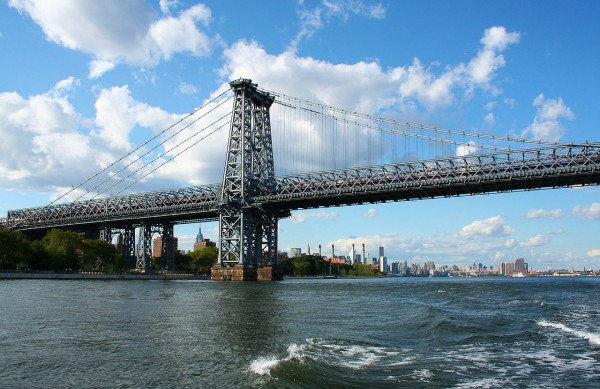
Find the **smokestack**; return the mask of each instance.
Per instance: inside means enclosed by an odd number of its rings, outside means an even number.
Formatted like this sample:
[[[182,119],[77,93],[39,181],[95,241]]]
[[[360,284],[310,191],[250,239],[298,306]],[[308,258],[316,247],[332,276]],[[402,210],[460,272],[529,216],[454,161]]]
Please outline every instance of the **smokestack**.
[[[318,246],[319,252],[319,256],[322,256],[321,247],[321,245]]]
[[[366,260],[365,251],[365,245],[363,242],[362,247],[362,260],[363,264],[367,264]]]
[[[331,246],[332,250],[332,258],[336,257],[335,256],[334,247],[333,243]]]

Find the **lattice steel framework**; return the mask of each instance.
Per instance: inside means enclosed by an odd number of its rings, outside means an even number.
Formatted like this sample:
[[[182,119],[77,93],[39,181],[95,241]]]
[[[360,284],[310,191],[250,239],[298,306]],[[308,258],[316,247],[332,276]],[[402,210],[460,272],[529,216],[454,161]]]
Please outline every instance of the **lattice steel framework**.
[[[165,270],[169,271],[175,269],[175,241],[173,225],[172,223],[162,223],[162,241],[160,257],[160,264],[161,270]]]
[[[220,238],[219,263],[223,266],[243,265],[248,266],[257,266],[264,262],[273,265],[277,265],[277,225],[279,214],[275,211],[270,211],[254,203],[254,196],[271,192],[275,189],[275,182],[271,130],[269,109],[274,100],[271,96],[258,90],[251,80],[241,79],[229,83],[234,92],[234,103],[224,172],[220,206]]]
[[[142,223],[138,229],[138,240],[137,253],[136,268],[141,271],[147,272],[151,270],[152,246],[152,236],[153,230],[152,225]]]

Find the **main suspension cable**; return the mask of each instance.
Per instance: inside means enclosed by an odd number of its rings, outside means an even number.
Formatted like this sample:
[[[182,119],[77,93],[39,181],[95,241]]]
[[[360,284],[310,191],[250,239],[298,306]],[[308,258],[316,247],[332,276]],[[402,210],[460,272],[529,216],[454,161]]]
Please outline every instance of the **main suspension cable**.
[[[156,139],[190,117],[231,91],[229,88],[223,92],[204,104],[160,132],[120,158],[75,186],[48,204],[51,205],[55,203],[98,176],[133,154],[140,149],[152,141]],[[84,196],[91,192],[87,191],[84,195]],[[81,195],[78,199],[82,197]]]
[[[183,127],[173,134],[166,138],[155,146],[133,160],[116,172],[111,174],[101,182],[81,195],[73,201],[77,201],[79,200],[91,192],[95,190],[131,166],[135,163],[139,161],[144,157],[149,154],[194,124],[214,111],[222,105],[231,99],[232,97],[223,100],[218,104],[205,113]],[[120,183],[120,181],[116,181],[118,182],[109,188],[109,189]],[[105,190],[99,193],[104,193],[106,189]],[[91,197],[93,198],[98,197],[97,196]]]
[[[161,167],[170,162],[178,156],[191,148],[200,142],[224,127],[230,124],[230,120],[224,123],[207,134],[196,142],[176,154],[170,159],[163,162],[159,165],[145,174],[138,178],[128,185],[114,194],[114,195],[118,195],[133,185],[157,170]]]
[[[229,112],[194,134],[167,150],[160,154],[156,156],[153,160],[146,163],[137,169],[129,173],[129,174],[98,193],[90,199],[94,199],[123,182],[133,175],[140,171],[149,166],[154,162],[163,157],[167,154],[203,132],[223,119],[231,115]],[[195,142],[183,151],[187,150],[206,138],[206,136]],[[141,178],[126,187],[127,188],[140,180]],[[115,194],[121,193],[125,189],[121,189],[120,191]],[[194,123],[192,121],[188,126]],[[216,130],[209,134],[209,135],[215,132]],[[176,156],[180,154],[179,152]],[[157,169],[151,170],[153,171]]]

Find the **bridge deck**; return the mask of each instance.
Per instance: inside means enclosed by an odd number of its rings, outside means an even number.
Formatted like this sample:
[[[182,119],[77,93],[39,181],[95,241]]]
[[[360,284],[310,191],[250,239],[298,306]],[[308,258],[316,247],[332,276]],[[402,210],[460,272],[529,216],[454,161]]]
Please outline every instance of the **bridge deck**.
[[[278,177],[274,188],[268,192],[257,195],[248,207],[260,206],[272,210],[288,210],[370,203],[426,199],[481,194],[600,184],[600,144],[560,145],[547,149],[536,149],[477,155],[312,173]],[[178,223],[194,220],[213,220],[219,216],[221,185],[215,184],[174,190],[139,194],[10,211],[5,225],[10,228],[22,230],[40,230],[56,227],[69,227],[74,228],[133,224],[145,221],[156,223],[167,221]]]

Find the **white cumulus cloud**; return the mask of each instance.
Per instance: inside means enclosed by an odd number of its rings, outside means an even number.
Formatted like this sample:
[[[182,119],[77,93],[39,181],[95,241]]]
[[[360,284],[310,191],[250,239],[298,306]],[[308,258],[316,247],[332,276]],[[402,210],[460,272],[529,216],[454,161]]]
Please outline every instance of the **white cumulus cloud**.
[[[554,99],[547,99],[543,94],[539,94],[533,101],[533,105],[537,108],[537,112],[531,125],[524,129],[522,136],[531,136],[533,139],[549,141],[558,141],[564,134],[567,131],[562,122],[563,119],[571,120],[575,118],[574,114],[568,106],[563,102],[562,98]]]
[[[600,257],[600,249],[593,249],[589,251],[588,250],[587,255],[590,257]]]
[[[435,68],[427,68],[417,57],[408,65],[385,69],[375,62],[359,62],[351,64],[336,64],[307,57],[298,56],[294,50],[289,50],[277,55],[269,54],[255,41],[238,41],[224,51],[225,64],[220,71],[221,76],[227,79],[250,78],[262,87],[334,106],[342,107],[362,112],[379,112],[385,109],[412,106],[417,103],[429,110],[447,107],[455,101],[458,95],[468,100],[476,88],[484,90],[497,89],[492,83],[498,69],[505,65],[501,52],[510,45],[518,42],[518,33],[509,33],[502,27],[492,27],[484,32],[483,45],[474,58],[467,63],[445,66],[441,72],[435,72]],[[504,35],[499,33],[492,33],[506,38],[485,38],[493,31],[504,31]],[[487,56],[490,61],[481,61],[480,56]]]
[[[486,219],[474,222],[461,228],[458,235],[464,238],[472,238],[480,236],[493,237],[499,237],[508,235],[514,231],[513,228],[505,224],[503,218],[500,216],[495,216]]]
[[[572,212],[581,218],[587,219],[600,220],[600,203],[594,203],[588,206],[575,206]]]
[[[201,25],[206,26],[211,18],[211,10],[201,3],[184,10],[177,16],[171,16],[170,11],[175,2],[165,1],[161,2],[161,9],[167,14],[161,18],[155,19],[155,10],[144,1],[132,0],[124,2],[120,0],[86,1],[65,0],[60,2],[41,0],[10,0],[8,4],[22,13],[28,14],[42,29],[49,40],[64,47],[90,54],[93,58],[90,64],[89,78],[97,78],[121,62],[137,66],[152,67],[162,60],[168,60],[175,53],[185,52],[195,56],[205,56],[211,52],[211,38],[198,27]]]
[[[539,234],[541,235],[537,235],[519,243],[520,247],[529,247],[540,246],[548,244],[550,240],[547,236],[543,235]]]

